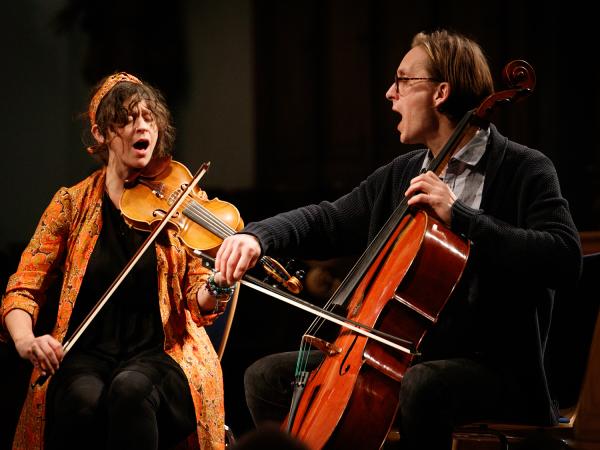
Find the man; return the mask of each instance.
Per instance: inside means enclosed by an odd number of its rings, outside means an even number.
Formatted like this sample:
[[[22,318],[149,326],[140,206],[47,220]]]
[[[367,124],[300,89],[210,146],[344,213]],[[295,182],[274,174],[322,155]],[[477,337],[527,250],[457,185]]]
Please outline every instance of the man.
[[[273,253],[326,258],[364,250],[405,195],[409,205],[432,213],[455,233],[471,241],[471,250],[465,274],[439,320],[420,347],[421,356],[402,378],[398,415],[402,448],[450,449],[452,427],[464,421],[493,417],[549,425],[557,422],[557,411],[551,400],[543,365],[543,351],[550,321],[554,288],[576,282],[581,268],[581,250],[578,235],[551,161],[539,152],[507,140],[493,125],[468,134],[466,144],[457,150],[440,178],[432,172],[421,173],[447,142],[465,112],[477,107],[493,90],[493,83],[486,57],[476,43],[461,35],[443,30],[417,34],[397,70],[395,81],[385,94],[400,117],[398,128],[402,144],[423,144],[426,148],[404,154],[378,169],[350,193],[336,200],[300,208],[247,226],[242,232],[225,240],[217,255],[216,267],[231,285],[255,264],[261,254]],[[255,422],[284,419],[291,392],[286,381],[294,371],[290,353],[261,359],[247,370],[245,380],[247,401]],[[312,357],[313,368],[320,359]]]

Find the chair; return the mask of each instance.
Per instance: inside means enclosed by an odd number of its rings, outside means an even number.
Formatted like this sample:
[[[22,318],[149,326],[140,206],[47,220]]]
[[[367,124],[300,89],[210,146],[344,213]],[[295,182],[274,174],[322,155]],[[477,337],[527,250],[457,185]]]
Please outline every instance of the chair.
[[[514,449],[600,449],[600,285],[597,280],[600,275],[600,252],[584,256],[582,277],[576,290],[566,299],[564,293],[557,295],[556,309],[553,317],[557,322],[551,329],[548,343],[547,360],[548,375],[551,391],[558,397],[559,405],[566,405],[560,410],[561,418],[559,425],[546,427],[528,425],[490,422],[480,422],[457,427],[453,434],[453,450]],[[578,353],[584,357],[577,359]]]

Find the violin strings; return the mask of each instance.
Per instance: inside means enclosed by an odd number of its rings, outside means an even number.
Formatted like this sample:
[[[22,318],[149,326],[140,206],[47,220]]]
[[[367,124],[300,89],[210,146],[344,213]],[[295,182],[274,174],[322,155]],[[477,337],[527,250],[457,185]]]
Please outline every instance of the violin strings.
[[[194,200],[187,201],[184,209],[184,213],[189,216],[201,225],[205,226],[219,237],[223,239],[234,234],[235,230],[221,220],[203,206]]]
[[[189,198],[185,200],[183,212],[189,217],[197,223],[207,228],[217,236],[223,239],[233,234],[235,231],[230,227],[219,219],[204,207],[194,200]],[[173,189],[167,203],[172,204],[175,198],[178,196],[180,189]]]

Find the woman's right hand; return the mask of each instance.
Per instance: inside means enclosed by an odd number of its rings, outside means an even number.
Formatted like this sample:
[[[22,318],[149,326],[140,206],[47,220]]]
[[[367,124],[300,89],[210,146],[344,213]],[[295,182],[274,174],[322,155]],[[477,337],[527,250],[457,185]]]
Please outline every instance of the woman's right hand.
[[[58,368],[64,356],[62,344],[50,335],[46,334],[38,337],[32,335],[27,337],[19,338],[14,341],[16,349],[21,358],[29,360],[35,367],[40,369],[43,375],[54,374]]]
[[[246,271],[254,266],[260,257],[261,248],[257,238],[251,234],[235,234],[225,239],[218,250],[215,261],[215,268],[226,281],[226,284],[231,286],[242,278]]]

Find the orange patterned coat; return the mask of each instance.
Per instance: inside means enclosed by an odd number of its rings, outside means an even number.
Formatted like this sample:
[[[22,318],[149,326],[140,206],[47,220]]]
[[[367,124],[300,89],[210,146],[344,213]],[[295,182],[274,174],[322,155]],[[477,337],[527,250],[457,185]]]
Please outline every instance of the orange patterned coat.
[[[106,171],[102,168],[73,187],[59,189],[45,211],[29,244],[23,252],[17,271],[9,280],[0,311],[3,325],[5,314],[14,309],[26,310],[32,317],[34,324],[46,299],[44,293],[53,278],[62,270],[63,278],[57,320],[51,333],[59,342],[63,341],[86,268],[102,226],[102,203]],[[222,375],[219,360],[203,327],[212,323],[218,315],[202,315],[197,305],[196,292],[203,287],[209,272],[198,259],[188,255],[171,230],[155,242],[157,261],[159,305],[165,337],[164,349],[181,367],[188,380],[196,412],[197,430],[186,442],[187,448],[224,449],[224,405]],[[29,391],[21,413],[12,448],[28,450],[42,449],[45,418],[45,398],[48,382]],[[41,374],[35,369],[31,378],[33,383]]]

